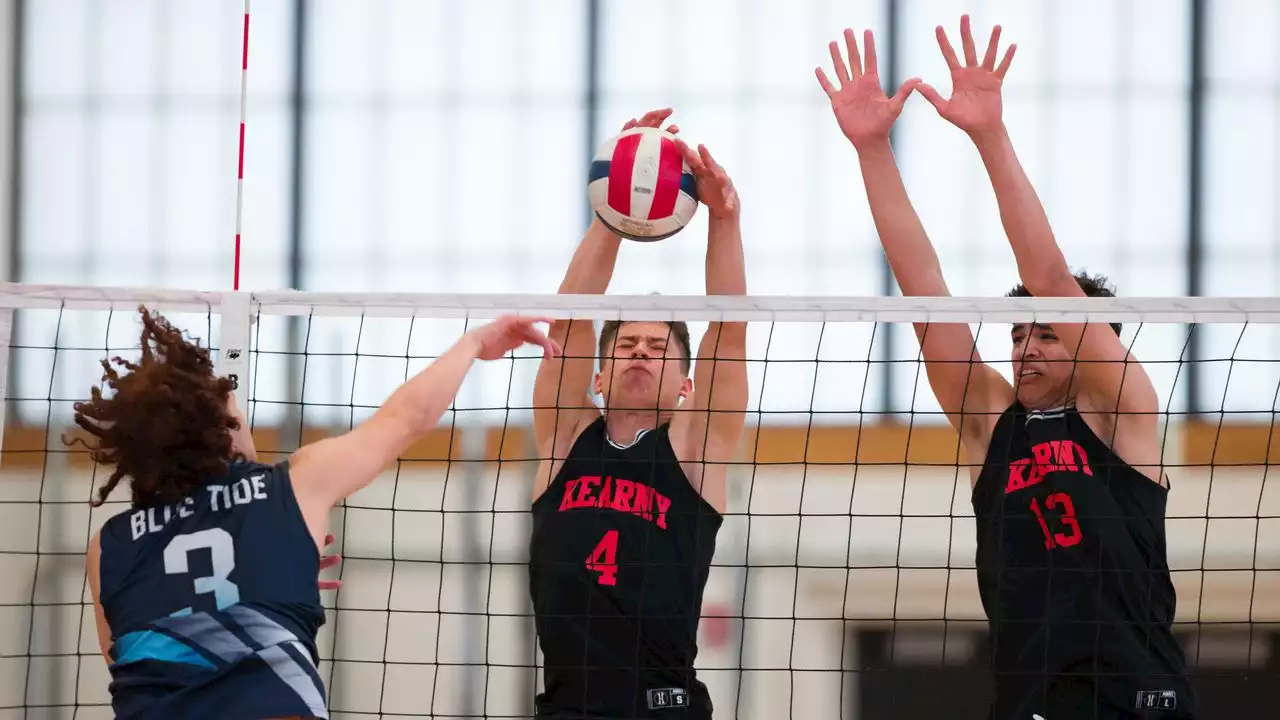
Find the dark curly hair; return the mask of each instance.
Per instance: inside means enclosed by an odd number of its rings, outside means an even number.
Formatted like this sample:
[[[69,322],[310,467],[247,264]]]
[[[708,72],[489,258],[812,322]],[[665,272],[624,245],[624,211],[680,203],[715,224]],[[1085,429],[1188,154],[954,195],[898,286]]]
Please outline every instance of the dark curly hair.
[[[1091,275],[1082,271],[1074,274],[1077,284],[1087,297],[1099,298],[1116,297],[1115,289],[1110,285],[1107,277],[1100,274]],[[1007,293],[1005,297],[1032,297],[1031,293],[1024,285],[1020,283]],[[1118,323],[1109,323],[1111,327],[1118,337],[1121,333],[1122,325]]]
[[[74,404],[75,423],[97,441],[64,437],[64,444],[86,446],[93,461],[115,468],[91,505],[100,507],[123,478],[129,477],[133,506],[179,503],[209,478],[224,474],[235,457],[231,432],[239,427],[239,420],[227,409],[227,398],[234,388],[232,379],[215,376],[209,350],[192,341],[160,315],[139,307],[143,327],[140,336],[141,357],[136,364],[118,357],[102,361],[104,382],[112,392],[108,398],[98,387],[91,388],[91,400]],[[111,364],[126,369],[122,375]]]
[[[691,344],[690,335],[687,324],[682,321],[661,321],[669,327],[669,338],[674,338],[676,342],[684,351],[684,355],[681,359],[681,369],[687,375],[691,368]],[[627,321],[615,320],[604,321],[599,341],[599,356],[602,360],[610,355],[610,349],[621,327]]]

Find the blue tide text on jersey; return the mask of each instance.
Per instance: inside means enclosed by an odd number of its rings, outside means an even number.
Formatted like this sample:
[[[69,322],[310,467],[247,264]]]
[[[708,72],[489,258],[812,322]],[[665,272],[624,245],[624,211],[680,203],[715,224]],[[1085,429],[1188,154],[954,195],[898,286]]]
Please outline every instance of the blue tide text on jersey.
[[[113,635],[111,671],[113,708],[119,718],[326,717],[323,685],[316,669],[315,636],[324,620],[317,584],[319,553],[297,506],[286,462],[273,466],[238,461],[226,476],[210,481],[176,505],[137,507],[108,520],[101,533],[100,601]]]

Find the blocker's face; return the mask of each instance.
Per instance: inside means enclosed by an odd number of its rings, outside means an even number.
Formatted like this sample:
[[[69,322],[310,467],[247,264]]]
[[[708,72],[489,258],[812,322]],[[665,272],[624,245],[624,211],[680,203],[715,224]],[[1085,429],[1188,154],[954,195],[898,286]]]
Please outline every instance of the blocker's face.
[[[1060,340],[1050,325],[1038,324],[1015,324],[1012,329],[1012,360],[1017,398],[1024,406],[1034,409],[1042,409],[1060,406],[1069,401],[1068,395],[1074,370],[1074,359]]]
[[[622,324],[601,362],[601,371],[596,378],[596,390],[604,399],[606,407],[616,410],[644,410],[673,409],[692,390],[692,382],[685,374],[683,368],[683,349],[671,334],[670,327],[665,323],[636,322]]]

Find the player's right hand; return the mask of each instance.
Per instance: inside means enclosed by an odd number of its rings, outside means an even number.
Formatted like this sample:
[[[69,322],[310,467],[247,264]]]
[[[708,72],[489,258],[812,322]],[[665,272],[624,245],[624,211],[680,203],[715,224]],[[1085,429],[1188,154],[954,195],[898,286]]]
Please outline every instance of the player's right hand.
[[[818,81],[830,100],[833,112],[842,131],[856,149],[868,143],[887,140],[893,123],[900,114],[907,99],[920,81],[918,77],[905,81],[893,97],[887,97],[881,86],[873,33],[869,30],[864,32],[865,66],[860,56],[853,30],[845,29],[844,34],[848,58],[848,65],[836,41],[830,42],[829,47],[839,85],[834,86],[820,66],[815,71]]]
[[[509,352],[526,344],[542,346],[545,358],[550,359],[563,354],[559,344],[535,327],[535,323],[551,323],[551,319],[513,316],[505,316],[467,333],[477,344],[477,357],[482,360],[495,360],[504,356]]]
[[[649,111],[642,116],[639,120],[632,118],[625,123],[622,129],[624,131],[637,127],[646,127],[659,128],[673,113],[672,108],[662,108]],[[671,124],[667,126],[666,131],[672,134],[677,134],[679,131],[679,126],[675,124]]]

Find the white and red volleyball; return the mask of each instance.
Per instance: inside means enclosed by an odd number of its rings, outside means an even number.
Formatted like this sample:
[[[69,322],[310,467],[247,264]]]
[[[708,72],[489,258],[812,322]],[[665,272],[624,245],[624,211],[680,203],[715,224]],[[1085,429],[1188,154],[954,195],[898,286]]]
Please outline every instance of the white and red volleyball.
[[[697,212],[698,198],[694,178],[679,149],[672,134],[657,128],[640,127],[627,130],[605,143],[592,162],[588,188],[589,199],[596,214],[604,224],[619,235],[638,241],[655,241],[669,237],[684,228]]]

